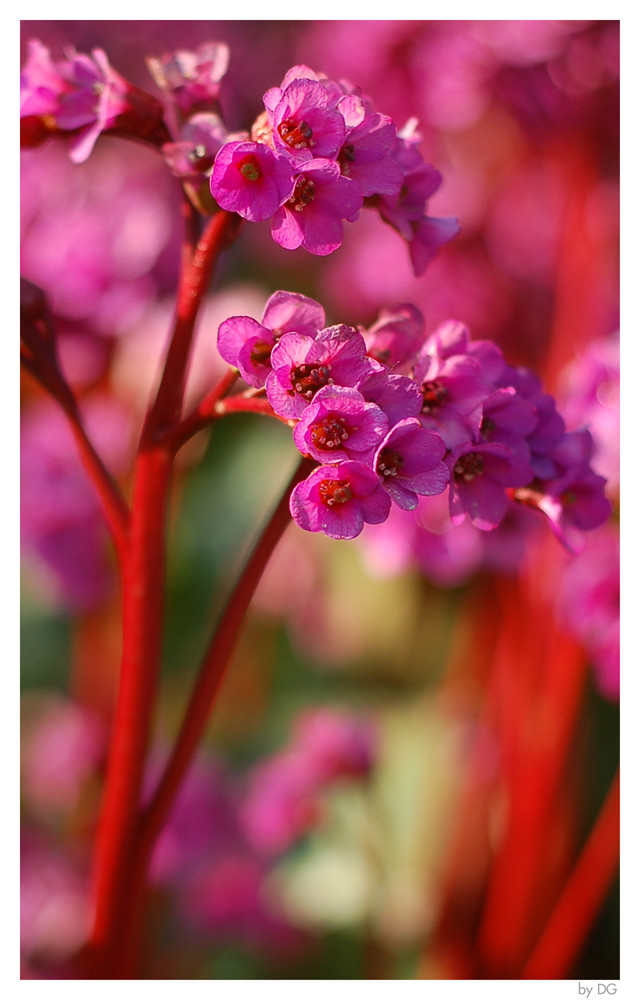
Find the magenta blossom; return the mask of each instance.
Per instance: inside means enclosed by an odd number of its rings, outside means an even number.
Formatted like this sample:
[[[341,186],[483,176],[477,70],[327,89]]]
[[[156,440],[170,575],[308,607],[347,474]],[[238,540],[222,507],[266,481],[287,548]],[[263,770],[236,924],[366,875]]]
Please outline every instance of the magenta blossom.
[[[313,532],[321,531],[334,539],[351,539],[360,534],[365,523],[379,524],[387,518],[391,504],[378,476],[361,462],[348,461],[335,465],[324,465],[314,470],[307,479],[295,486],[290,499],[290,508],[293,518],[300,527]]]
[[[147,66],[157,86],[167,94],[185,119],[199,111],[209,111],[213,109],[217,100],[221,81],[227,71],[229,62],[229,47],[223,42],[204,43],[195,51],[180,50],[157,57],[147,58]]]
[[[442,360],[427,354],[419,359],[413,375],[423,394],[423,404],[420,419],[423,426],[438,431],[449,450],[475,437],[481,424],[483,400],[489,395],[490,389],[484,378],[480,364],[474,359],[465,355],[455,355]]]
[[[200,113],[192,116],[182,127],[177,142],[165,143],[162,147],[162,154],[173,174],[179,178],[199,180],[211,170],[217,152],[227,140],[227,131],[220,117],[213,113]]]
[[[483,407],[482,422],[480,428],[480,439],[490,443],[501,443],[527,463],[530,459],[530,451],[525,439],[537,424],[537,417],[533,406],[525,400],[519,397],[515,388],[509,387],[502,389],[498,389],[484,400]]]
[[[301,246],[315,255],[326,256],[341,246],[343,239],[343,220],[356,221],[363,202],[362,194],[354,182],[341,175],[339,165],[334,161],[327,159],[312,159],[305,163],[301,172],[297,174],[292,194],[275,213],[271,226],[272,238],[283,248],[292,250]]]
[[[445,446],[438,434],[422,427],[416,418],[407,418],[399,422],[389,431],[376,452],[374,466],[383,479],[384,487],[393,501],[404,510],[413,510],[418,505],[418,495],[430,496],[442,493],[449,483],[449,470],[443,461]]]
[[[347,129],[346,138],[337,155],[343,175],[354,179],[365,197],[378,194],[398,195],[403,182],[403,171],[390,155],[396,136],[395,126],[391,119],[381,114],[367,112],[363,99],[354,94],[343,97],[337,105],[344,118]]]
[[[282,92],[281,97],[271,113],[267,107],[273,129],[273,147],[280,155],[284,154],[296,161],[335,157],[345,138],[345,124],[343,116],[331,106],[327,90],[320,82],[303,78],[293,80]]]
[[[277,157],[269,147],[263,144],[249,141],[238,141],[225,144],[216,155],[211,181],[211,193],[221,207],[235,213],[252,222],[262,221],[272,216],[286,200],[293,196],[295,180],[290,162],[284,158]]]
[[[296,333],[285,334],[274,348],[271,355],[272,371],[266,381],[267,396],[276,413],[283,417],[294,418],[300,417],[317,392],[326,385],[332,384],[353,387],[370,371],[373,364],[365,355],[366,349],[363,337],[352,328],[345,325],[339,325],[323,329],[315,339]]]
[[[609,518],[612,509],[609,500],[604,496],[605,479],[594,472],[589,463],[593,452],[593,440],[588,430],[566,433],[559,445],[550,456],[559,472],[553,479],[542,482],[541,487],[542,495],[537,498],[537,505],[548,517],[552,530],[570,551],[579,552],[584,546],[583,532],[597,528]]]
[[[424,317],[418,308],[411,304],[405,303],[392,308],[382,309],[376,322],[363,333],[369,356],[395,370],[412,361],[424,342]]]
[[[260,324],[249,316],[235,316],[226,320],[220,325],[218,333],[218,348],[223,359],[240,370],[242,376],[249,385],[262,388],[271,369],[271,351],[282,335],[289,332],[295,332],[314,339],[324,325],[325,315],[322,306],[314,300],[298,293],[277,291],[267,301]]]
[[[320,389],[304,412],[293,433],[294,442],[302,454],[308,454],[320,462],[336,462],[347,459],[368,461],[387,430],[388,422],[382,410],[373,403],[367,403],[357,389],[328,385]]]
[[[423,396],[419,386],[411,379],[403,375],[389,374],[387,370],[380,368],[372,371],[359,380],[357,387],[367,401],[376,403],[384,412],[388,419],[389,427],[408,417],[417,417],[421,412],[423,401]]]
[[[499,524],[506,513],[509,503],[505,488],[510,487],[525,486],[532,481],[533,475],[530,465],[514,455],[508,448],[500,444],[476,444],[466,442],[453,450],[447,461],[451,471],[450,506],[451,520],[458,525],[467,515],[474,525],[482,530],[491,530]]]
[[[89,157],[100,134],[115,127],[144,138],[153,136],[161,125],[163,112],[161,104],[149,95],[134,87],[112,68],[104,51],[97,48],[89,55],[71,51],[66,59],[53,64],[47,49],[35,40],[29,46],[29,56],[21,77],[21,117],[24,121],[23,144],[36,145],[50,133],[63,132],[76,133],[69,155],[73,162],[82,163]]]

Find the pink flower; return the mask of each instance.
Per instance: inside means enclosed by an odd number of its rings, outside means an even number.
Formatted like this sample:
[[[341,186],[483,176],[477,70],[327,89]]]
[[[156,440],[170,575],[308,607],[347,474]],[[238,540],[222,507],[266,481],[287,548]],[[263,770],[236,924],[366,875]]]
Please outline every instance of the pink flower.
[[[373,403],[366,403],[358,389],[327,385],[316,394],[294,429],[294,443],[303,454],[308,454],[320,462],[340,461],[346,459],[368,461],[387,430],[388,422],[382,410]]]
[[[218,97],[221,81],[227,71],[229,62],[229,47],[223,42],[210,42],[202,45],[194,51],[180,50],[157,57],[150,57],[147,61],[148,69],[159,88],[167,94],[175,104],[182,116],[186,118],[199,111],[211,111]]]
[[[413,510],[418,505],[418,495],[429,496],[442,493],[449,483],[449,471],[442,459],[445,453],[444,443],[438,434],[422,427],[418,419],[408,418],[398,422],[388,433],[378,448],[374,460],[374,467],[383,480],[384,487],[393,501],[404,510]]]
[[[395,370],[414,361],[415,357],[424,341],[424,317],[418,308],[408,302],[394,307],[382,309],[375,323],[363,333],[369,356]]]
[[[382,486],[379,477],[370,469],[359,462],[348,461],[333,465],[324,465],[314,470],[307,479],[294,488],[290,501],[291,514],[298,525],[306,530],[314,532],[321,531],[334,539],[351,539],[360,534],[365,523],[378,524],[384,521],[389,514],[390,500]]]
[[[105,52],[97,48],[89,55],[71,50],[67,59],[53,63],[46,48],[34,40],[30,43],[28,60],[21,77],[21,117],[28,122],[25,136],[27,145],[39,144],[48,134],[59,131],[76,133],[69,156],[76,163],[82,163],[89,157],[100,134],[117,127],[146,139],[154,135],[162,122],[163,110],[161,104],[149,95],[134,87],[112,68]]]
[[[345,325],[338,325],[322,330],[315,339],[296,333],[285,334],[274,348],[271,355],[271,362],[273,370],[267,378],[266,387],[267,396],[277,414],[290,418],[300,417],[317,392],[326,385],[333,384],[353,387],[370,371],[373,364],[365,355],[366,349],[363,337],[352,328]]]
[[[510,487],[525,486],[532,481],[533,475],[530,465],[517,457],[502,444],[477,444],[467,442],[455,448],[447,459],[451,472],[450,505],[451,518],[454,524],[459,524],[467,515],[475,526],[483,530],[491,530],[499,524],[508,509],[508,498],[504,488]]]
[[[269,147],[263,144],[249,141],[238,141],[224,144],[216,156],[211,181],[211,193],[220,206],[228,211],[236,212],[248,221],[257,222],[273,216],[282,204],[294,194],[294,176],[290,162],[285,158],[277,157]]]
[[[325,256],[335,251],[343,242],[343,220],[356,221],[364,198],[356,184],[341,174],[339,165],[330,159],[313,159],[304,163],[296,178],[292,194],[276,212],[272,220],[271,231],[273,239],[285,249],[295,249],[301,246],[315,255]]]
[[[173,174],[181,178],[199,180],[211,170],[216,154],[227,139],[227,131],[218,115],[211,113],[200,113],[192,116],[181,128],[178,141],[163,144],[162,153]]]
[[[238,367],[247,384],[261,388],[271,370],[271,351],[283,334],[294,332],[314,339],[322,328],[325,320],[324,310],[318,302],[300,294],[277,290],[267,301],[260,324],[249,316],[234,316],[224,321],[218,329],[218,346],[221,356],[230,364]]]
[[[333,109],[326,89],[320,82],[303,78],[294,80],[282,91],[280,99],[271,112],[267,109],[272,123],[274,149],[296,161],[335,157],[345,137],[345,122],[339,111]]]

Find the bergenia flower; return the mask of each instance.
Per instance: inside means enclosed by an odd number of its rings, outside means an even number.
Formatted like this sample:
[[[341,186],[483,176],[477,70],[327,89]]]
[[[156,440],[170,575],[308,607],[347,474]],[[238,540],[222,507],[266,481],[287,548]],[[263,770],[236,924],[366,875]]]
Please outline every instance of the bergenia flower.
[[[385,413],[390,427],[408,417],[417,417],[421,412],[423,404],[423,395],[418,385],[411,379],[403,375],[392,374],[381,368],[373,370],[358,381],[357,387],[367,401],[376,403]]]
[[[363,337],[352,328],[344,324],[323,329],[315,339],[301,334],[291,333],[283,335],[273,350],[271,356],[272,371],[266,381],[267,396],[275,412],[281,416],[288,418],[300,417],[317,392],[326,385],[332,384],[353,387],[370,371],[374,363],[366,357],[366,349]]]
[[[490,394],[490,389],[483,376],[480,364],[474,359],[465,355],[454,355],[442,361],[430,355],[425,355],[418,359],[413,376],[423,392],[423,405],[420,419],[423,426],[438,431],[449,450],[475,437],[479,429],[482,417],[482,402]]]
[[[202,113],[194,115],[183,125],[177,142],[165,143],[162,147],[162,154],[174,175],[183,179],[199,180],[210,172],[217,152],[228,139],[227,131],[220,117],[213,113]]]
[[[567,548],[575,552],[580,551],[584,544],[583,532],[597,528],[609,518],[612,509],[609,500],[604,496],[605,479],[594,472],[589,463],[593,453],[593,440],[588,430],[565,433],[560,443],[550,456],[559,471],[556,477],[541,484],[542,496],[538,499],[537,506],[549,519],[552,529]]]
[[[350,539],[359,536],[365,523],[378,524],[384,521],[389,513],[391,502],[376,473],[360,462],[348,461],[333,465],[320,466],[311,473],[308,478],[295,486],[290,499],[290,509],[293,518],[300,527],[311,532],[321,531],[330,537],[337,539]]]
[[[405,303],[392,308],[382,309],[375,323],[363,333],[369,356],[395,370],[413,360],[424,342],[424,317],[418,308],[411,304]]]
[[[269,114],[273,130],[273,143],[274,149],[298,162],[313,159],[335,157],[345,138],[345,122],[340,112],[332,108],[325,87],[319,82],[308,79],[295,79],[284,89],[278,102]]]
[[[237,141],[225,144],[216,155],[211,181],[211,193],[220,206],[227,211],[235,212],[247,220],[254,222],[262,221],[274,215],[282,204],[294,195],[294,176],[290,162],[284,158],[278,158],[267,145],[250,141]]]
[[[238,369],[247,383],[255,387],[263,387],[271,369],[271,352],[278,339],[285,333],[295,332],[313,339],[323,327],[325,319],[324,309],[318,302],[300,294],[277,290],[267,301],[261,322],[247,316],[230,317],[221,324],[218,331],[218,349],[224,360]]]
[[[502,444],[477,444],[468,441],[454,449],[446,459],[451,472],[450,501],[450,512],[453,523],[458,525],[467,515],[474,525],[482,530],[490,530],[498,526],[506,512],[509,503],[505,488],[525,486],[531,482],[533,475],[530,465],[522,460]]]
[[[417,418],[408,418],[398,422],[387,434],[375,454],[374,467],[383,480],[384,487],[393,501],[401,508],[412,511],[418,505],[418,495],[430,496],[442,493],[448,485],[450,476],[449,470],[443,461],[445,446],[439,435],[433,431],[423,428]]]
[[[23,137],[25,145],[36,145],[49,135],[61,132],[76,133],[69,154],[73,162],[82,163],[90,156],[100,133],[117,128],[141,138],[155,139],[162,128],[163,108],[159,101],[132,85],[113,69],[104,51],[97,48],[89,55],[72,50],[66,59],[53,63],[46,47],[32,40],[27,62],[21,75],[21,116],[26,122]]]
[[[274,214],[271,226],[272,238],[283,248],[292,250],[301,247],[316,255],[325,256],[335,251],[343,242],[343,220],[356,221],[363,202],[362,194],[354,182],[341,175],[339,166],[335,161],[327,159],[313,159],[305,162],[301,172],[297,173],[293,190],[288,198]]]
[[[170,97],[184,119],[197,112],[214,110],[220,87],[220,83],[227,71],[229,62],[229,47],[223,42],[204,43],[195,51],[180,50],[157,57],[147,58],[147,66],[157,86]]]
[[[494,392],[484,400],[479,436],[481,440],[490,443],[501,443],[525,462],[530,462],[530,452],[526,439],[527,435],[533,431],[537,423],[537,416],[532,404],[519,397],[515,388],[509,387]]]
[[[367,112],[365,101],[353,94],[343,97],[337,104],[347,127],[346,137],[337,155],[342,174],[354,180],[365,197],[378,194],[393,196],[399,194],[403,181],[403,170],[390,155],[396,139],[396,129],[391,119],[381,114]]]
[[[294,442],[302,454],[308,454],[322,463],[351,459],[366,462],[372,457],[375,449],[387,431],[388,423],[383,411],[373,403],[366,403],[358,389],[329,385],[320,389],[302,415],[293,432]]]

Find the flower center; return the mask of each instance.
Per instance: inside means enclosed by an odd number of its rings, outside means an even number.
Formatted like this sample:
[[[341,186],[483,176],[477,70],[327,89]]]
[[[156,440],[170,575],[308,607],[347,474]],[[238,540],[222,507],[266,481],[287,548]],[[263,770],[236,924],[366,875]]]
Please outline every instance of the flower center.
[[[377,466],[377,472],[384,477],[393,477],[397,476],[404,463],[402,456],[395,450],[388,448],[384,448],[379,455]]]
[[[330,372],[330,367],[327,365],[319,365],[303,364],[294,367],[291,371],[290,377],[293,391],[308,400],[312,399],[316,392],[324,386],[331,383]]]
[[[262,171],[259,162],[254,154],[248,154],[237,162],[237,167],[244,179],[254,183],[262,177]]]
[[[297,179],[292,196],[288,200],[287,204],[295,211],[300,212],[304,209],[304,207],[312,202],[315,196],[315,185],[312,180],[301,174]]]
[[[311,438],[315,447],[323,449],[332,449],[340,447],[349,437],[349,431],[347,430],[345,417],[328,416],[311,427]]]
[[[349,176],[350,172],[350,164],[354,162],[356,158],[355,148],[353,143],[347,142],[342,147],[338,154],[337,159],[340,166],[341,172],[344,176]]]
[[[319,495],[322,503],[330,507],[336,504],[343,504],[351,500],[353,496],[350,484],[348,480],[325,479],[320,482],[319,487]]]
[[[449,394],[448,389],[437,380],[431,380],[423,383],[422,387],[423,399],[422,412],[432,414],[436,412],[441,404],[445,401]]]
[[[458,481],[462,480],[468,482],[481,475],[484,468],[484,461],[481,455],[475,452],[470,452],[459,457],[454,467],[454,478]]]
[[[272,349],[272,345],[265,341],[257,341],[254,345],[251,351],[250,356],[252,363],[266,365],[269,361]]]
[[[292,149],[307,149],[314,145],[313,134],[312,129],[306,121],[302,121],[297,124],[292,118],[282,119],[276,130],[284,143]]]

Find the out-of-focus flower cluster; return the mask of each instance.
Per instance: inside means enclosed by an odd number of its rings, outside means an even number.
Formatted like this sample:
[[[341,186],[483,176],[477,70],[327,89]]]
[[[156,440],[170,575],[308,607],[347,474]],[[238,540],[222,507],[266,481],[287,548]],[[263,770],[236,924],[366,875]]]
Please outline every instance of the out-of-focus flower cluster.
[[[508,366],[499,348],[489,341],[472,341],[465,326],[452,320],[425,337],[423,316],[415,306],[405,305],[386,311],[370,329],[361,332],[344,325],[324,327],[324,311],[318,302],[294,293],[276,292],[268,301],[260,323],[248,317],[232,317],[219,326],[219,352],[254,388],[264,388],[275,414],[294,423],[293,439],[300,452],[321,464],[292,492],[291,513],[300,527],[343,539],[358,537],[365,524],[380,524],[388,518],[393,503],[404,511],[416,510],[420,498],[440,495],[449,487],[449,513],[454,526],[468,518],[477,529],[492,530],[501,523],[513,502],[542,511],[561,540],[571,549],[580,545],[583,532],[604,523],[612,509],[604,494],[605,479],[591,469],[593,442],[588,429],[568,432],[552,397],[543,392],[540,380],[530,370]]]
[[[219,756],[202,752],[191,770],[154,849],[150,872],[151,884],[159,899],[169,900],[175,916],[204,945],[232,943],[273,958],[295,954],[305,942],[305,934],[286,917],[277,894],[267,888],[274,864],[306,837],[331,822],[330,794],[333,788],[364,783],[377,764],[377,729],[373,718],[327,707],[304,712],[294,719],[294,736],[289,746],[256,763],[247,776],[237,772]],[[36,695],[26,700],[22,739],[22,789],[25,817],[22,847],[22,957],[31,974],[64,976],[65,962],[85,942],[88,929],[86,830],[95,822],[99,773],[106,756],[106,728],[96,714],[61,696]],[[152,793],[165,754],[156,746],[144,782],[148,793]],[[59,835],[66,829],[67,841],[63,848]]]

